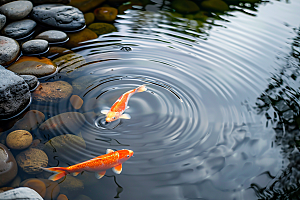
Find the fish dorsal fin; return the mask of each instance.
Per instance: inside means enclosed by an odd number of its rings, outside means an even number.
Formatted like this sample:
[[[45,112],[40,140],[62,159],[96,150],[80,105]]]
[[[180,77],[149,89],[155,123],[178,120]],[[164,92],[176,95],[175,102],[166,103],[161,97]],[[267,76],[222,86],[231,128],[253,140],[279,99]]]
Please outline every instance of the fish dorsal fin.
[[[106,152],[106,154],[114,152],[115,151],[111,149],[107,149]]]
[[[122,171],[122,164],[121,164],[117,166],[112,168],[113,172],[117,174],[120,174]]]
[[[101,110],[102,115],[103,114],[106,114],[110,111],[108,110]]]
[[[75,172],[74,171],[73,176],[77,176],[80,172]]]
[[[97,179],[100,179],[105,175],[106,171],[99,171],[101,172],[96,172],[95,175]]]
[[[123,119],[131,119],[131,116],[128,114],[123,114],[118,118]]]

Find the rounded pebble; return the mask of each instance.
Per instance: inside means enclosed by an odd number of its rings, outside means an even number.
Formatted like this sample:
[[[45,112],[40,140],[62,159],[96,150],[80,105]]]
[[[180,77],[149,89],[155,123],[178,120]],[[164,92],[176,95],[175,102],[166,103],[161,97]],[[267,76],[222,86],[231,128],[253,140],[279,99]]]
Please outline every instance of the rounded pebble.
[[[31,148],[28,149],[20,153],[16,156],[16,160],[20,168],[22,168],[24,172],[28,173],[29,174],[35,174],[39,173],[43,171],[41,168],[42,167],[46,167],[48,164],[48,158],[45,152],[39,149]]]
[[[0,30],[3,28],[6,22],[6,16],[1,14],[0,15]]]
[[[30,19],[24,19],[22,20],[13,22],[9,24],[4,28],[3,27],[2,33],[3,35],[16,39],[22,38],[28,36],[31,32],[32,34],[33,30],[36,26],[36,22]]]
[[[56,198],[58,195],[60,191],[60,188],[58,182],[55,182],[51,180],[45,179],[39,179],[44,182],[46,186],[46,193],[44,198],[45,200],[49,200],[56,199]]]
[[[10,20],[19,20],[25,18],[31,11],[33,7],[33,4],[29,1],[12,1],[14,2],[7,3],[1,6],[0,9],[0,13],[4,14]]]
[[[0,65],[7,65],[11,63],[16,60],[20,52],[20,47],[17,41],[13,39],[4,36],[0,36]]]
[[[6,143],[8,147],[12,149],[21,150],[26,148],[30,146],[32,142],[33,139],[32,134],[25,130],[17,130],[8,134],[6,139]]]
[[[35,38],[37,39],[41,39],[46,40],[50,43],[60,43],[65,42],[69,39],[66,33],[65,33],[61,31],[53,30],[49,30],[44,32],[43,32],[36,36]]]
[[[70,102],[72,106],[76,109],[80,109],[83,104],[83,100],[77,95],[72,95],[70,99]]]
[[[63,194],[60,194],[57,198],[57,200],[68,200],[67,196]]]
[[[0,187],[5,185],[15,178],[16,174],[17,176],[18,169],[17,164],[14,157],[10,151],[8,150],[6,146],[0,143]]]
[[[39,83],[39,82],[36,76],[30,75],[20,75],[25,81],[29,87],[29,90],[32,91],[36,88]]]
[[[20,186],[24,187],[28,187],[36,191],[40,196],[44,198],[46,194],[46,187],[45,183],[41,180],[34,178],[29,178],[31,179],[26,179],[26,180],[20,183]]]
[[[47,40],[39,39],[33,39],[35,40],[30,40],[22,44],[22,52],[25,54],[38,54],[45,53],[49,48],[49,44]]]
[[[31,110],[27,112],[22,119],[18,120],[15,124],[13,128],[14,129],[24,130],[31,131],[36,129],[45,119],[45,115],[41,112],[37,110]]]
[[[110,33],[116,31],[116,27],[115,29],[114,25],[107,23],[93,23],[89,25],[88,28],[89,29],[96,33],[98,35],[100,35]]]
[[[98,20],[102,21],[111,22],[115,20],[118,13],[118,10],[116,8],[110,7],[102,7],[95,9],[94,12],[95,15]]]
[[[90,12],[89,13],[85,13],[84,16],[86,24],[87,25],[88,25],[94,22],[95,18],[95,17],[94,13]]]

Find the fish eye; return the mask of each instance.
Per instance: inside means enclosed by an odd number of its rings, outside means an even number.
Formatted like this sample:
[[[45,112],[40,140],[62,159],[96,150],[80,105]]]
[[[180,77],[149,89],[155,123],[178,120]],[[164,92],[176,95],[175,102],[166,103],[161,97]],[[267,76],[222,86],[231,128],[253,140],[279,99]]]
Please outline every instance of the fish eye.
[[[115,117],[112,118],[115,119]]]
[[[129,157],[129,155],[126,156]]]

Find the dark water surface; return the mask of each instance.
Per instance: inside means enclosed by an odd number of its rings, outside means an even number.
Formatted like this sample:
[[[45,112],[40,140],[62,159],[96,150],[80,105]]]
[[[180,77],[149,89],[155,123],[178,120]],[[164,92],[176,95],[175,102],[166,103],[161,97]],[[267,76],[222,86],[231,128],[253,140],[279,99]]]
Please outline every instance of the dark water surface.
[[[78,94],[86,102],[91,101],[91,106],[84,106],[79,113],[94,112],[96,116],[91,117],[80,131],[87,144],[87,149],[74,149],[74,157],[61,156],[60,166],[65,162],[73,164],[104,154],[107,147],[116,150],[125,148],[135,151],[134,157],[124,163],[122,174],[116,175],[109,169],[106,176],[98,181],[93,174],[85,173],[77,177],[81,179],[89,179],[90,184],[85,185],[84,193],[93,199],[113,199],[119,197],[126,200],[145,199],[251,199],[274,197],[280,195],[287,197],[298,188],[300,177],[296,172],[287,172],[297,156],[296,137],[299,133],[296,121],[299,84],[294,77],[298,77],[299,57],[293,54],[299,46],[299,20],[300,0],[272,1],[259,4],[256,11],[243,7],[244,12],[232,11],[222,16],[223,20],[210,19],[199,28],[195,21],[176,17],[158,9],[162,5],[159,1],[143,11],[138,9],[126,11],[126,15],[119,15],[115,25],[119,31],[98,38],[72,50],[85,57],[87,63],[68,73],[60,73],[49,81],[64,80],[70,83],[78,81],[84,89]],[[130,108],[125,111],[133,117],[129,120],[122,119],[106,127],[99,122],[104,116],[99,111],[109,108],[121,94],[142,84],[147,84],[148,91],[136,94],[129,101]],[[61,104],[52,108],[48,116],[58,115],[70,105]],[[288,183],[281,181],[284,177],[290,177],[289,184],[294,179],[295,184],[285,188]],[[285,106],[289,106],[289,100],[295,102],[293,108],[280,109]],[[284,96],[285,86],[293,89]],[[284,143],[282,138],[290,136],[291,139]],[[280,183],[273,187],[273,182]],[[292,129],[291,134],[286,128]]]

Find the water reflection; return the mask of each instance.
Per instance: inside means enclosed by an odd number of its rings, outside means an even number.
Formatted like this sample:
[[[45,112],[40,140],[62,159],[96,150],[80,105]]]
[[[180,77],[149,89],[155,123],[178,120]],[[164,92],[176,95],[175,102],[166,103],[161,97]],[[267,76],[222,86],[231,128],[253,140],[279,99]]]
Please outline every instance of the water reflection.
[[[299,183],[300,177],[298,173],[300,169],[298,164],[300,160],[299,146],[300,134],[299,127],[300,123],[299,118],[300,111],[299,100],[300,96],[298,78],[299,80],[300,52],[300,28],[294,29],[296,36],[293,40],[290,54],[283,59],[284,63],[277,73],[273,75],[267,89],[264,92],[258,99],[256,104],[258,112],[265,115],[267,119],[268,126],[272,126],[276,133],[275,144],[280,147],[284,156],[289,161],[287,165],[277,177],[269,177],[273,180],[265,186],[253,183],[252,187],[260,198],[265,199],[297,199],[299,194],[299,189],[300,185]]]

